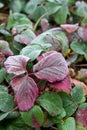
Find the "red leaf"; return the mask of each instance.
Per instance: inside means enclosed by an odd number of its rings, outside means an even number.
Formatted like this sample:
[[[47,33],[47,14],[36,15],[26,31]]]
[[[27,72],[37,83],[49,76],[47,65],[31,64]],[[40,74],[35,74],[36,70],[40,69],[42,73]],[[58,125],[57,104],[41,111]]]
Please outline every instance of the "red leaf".
[[[24,75],[20,75],[18,76],[14,76],[11,81],[10,84],[12,88],[13,89],[15,94],[17,93],[21,86],[21,84],[24,78]]]
[[[53,82],[60,81],[64,79],[68,74],[68,68],[65,60],[61,53],[59,53],[55,51],[51,51],[46,53],[45,53],[41,60],[36,64],[34,65],[33,70],[35,73],[34,73],[37,78],[44,80],[46,80],[52,83]]]
[[[7,73],[12,73],[16,75],[18,75],[22,74],[26,72],[26,66],[29,59],[28,57],[22,55],[18,55],[16,56],[12,56],[8,57],[4,64],[7,71]]]
[[[79,27],[78,24],[64,24],[60,26],[66,31],[66,32],[71,33],[75,32],[78,28]]]
[[[75,118],[76,116],[76,121],[82,124],[84,128],[85,126],[86,130],[87,130],[87,107],[83,109],[79,108],[76,113]]]
[[[12,79],[11,84],[12,87],[16,95],[15,96],[15,101],[20,111],[27,111],[33,106],[36,99],[38,95],[38,89],[36,84],[33,79],[27,76],[27,75],[25,76],[16,76]]]
[[[69,93],[70,93],[72,88],[71,87],[71,82],[69,78],[70,77],[66,77],[65,79],[59,82],[57,82],[50,84],[50,88],[51,87],[57,90],[57,92],[63,91]]]
[[[78,33],[81,38],[85,41],[87,41],[87,25],[84,26],[79,28]]]

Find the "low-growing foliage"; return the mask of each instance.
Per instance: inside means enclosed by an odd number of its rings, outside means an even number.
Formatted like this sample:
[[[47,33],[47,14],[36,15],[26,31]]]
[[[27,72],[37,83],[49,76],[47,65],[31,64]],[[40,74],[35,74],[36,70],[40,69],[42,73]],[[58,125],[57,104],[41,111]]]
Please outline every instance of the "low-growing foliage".
[[[5,10],[7,6],[7,8],[10,12],[8,18],[6,22],[0,24],[0,87],[0,130],[42,130],[46,129],[53,130],[87,130],[87,123],[86,119],[87,113],[87,105],[86,101],[87,91],[87,36],[87,13],[86,15],[87,4],[85,1],[65,0],[29,0],[31,1],[23,0],[9,0],[3,1],[1,0],[0,9]],[[50,28],[56,25],[59,27]],[[41,19],[41,25],[39,23]]]

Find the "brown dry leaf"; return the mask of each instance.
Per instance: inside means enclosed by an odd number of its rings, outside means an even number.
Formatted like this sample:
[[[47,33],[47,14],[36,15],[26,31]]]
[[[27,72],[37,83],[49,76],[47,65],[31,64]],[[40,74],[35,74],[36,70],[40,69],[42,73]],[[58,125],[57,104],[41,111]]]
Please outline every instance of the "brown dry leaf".
[[[84,90],[85,95],[87,95],[87,85],[84,83],[78,80],[74,79],[71,78],[71,83],[75,85],[76,86],[81,86]]]

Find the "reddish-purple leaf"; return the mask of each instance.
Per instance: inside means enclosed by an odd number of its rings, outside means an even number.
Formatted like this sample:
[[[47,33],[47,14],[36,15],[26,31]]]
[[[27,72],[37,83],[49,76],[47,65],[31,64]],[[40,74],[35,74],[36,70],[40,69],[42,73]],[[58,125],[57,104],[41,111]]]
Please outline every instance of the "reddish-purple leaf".
[[[43,58],[50,55],[51,53],[52,55],[52,51],[50,51],[45,53],[44,53],[40,56],[37,57],[38,62],[39,61]]]
[[[17,75],[19,76],[14,76],[11,81],[10,84],[12,88],[13,89],[15,94],[17,93],[21,86],[21,84],[24,78],[24,75]]]
[[[78,28],[79,27],[78,24],[64,24],[60,26],[66,31],[66,32],[71,33],[75,32]]]
[[[87,25],[84,26],[79,28],[78,32],[79,36],[84,40],[82,41],[87,41]]]
[[[11,84],[12,87],[16,95],[15,96],[15,102],[18,107],[20,111],[27,111],[33,106],[36,99],[38,95],[38,88],[34,80],[26,75],[27,76],[16,76],[12,79]]]
[[[12,73],[16,75],[18,75],[22,74],[26,72],[26,66],[29,59],[28,57],[22,55],[18,55],[16,56],[12,56],[8,57],[4,64],[7,71],[7,73]]]
[[[3,40],[0,40],[0,51],[6,56],[12,56],[13,54],[13,53],[10,48],[8,42]]]
[[[34,65],[33,70],[34,73],[37,78],[44,80],[46,80],[52,83],[53,82],[60,81],[64,79],[68,74],[68,68],[65,60],[61,53],[55,52],[57,51],[51,51],[44,54],[44,55],[38,63]]]
[[[59,82],[57,82],[50,84],[50,88],[51,87],[57,90],[57,92],[63,91],[69,93],[70,93],[72,88],[71,87],[71,82],[69,77],[66,77],[65,79]]]
[[[86,130],[87,130],[87,107],[83,109],[81,108],[79,108],[76,113],[76,117],[75,115],[76,118],[76,121],[82,124],[84,128],[85,126]]]
[[[46,18],[42,18],[44,19],[41,19],[41,27],[43,31],[47,31],[49,28],[49,23],[47,19]]]

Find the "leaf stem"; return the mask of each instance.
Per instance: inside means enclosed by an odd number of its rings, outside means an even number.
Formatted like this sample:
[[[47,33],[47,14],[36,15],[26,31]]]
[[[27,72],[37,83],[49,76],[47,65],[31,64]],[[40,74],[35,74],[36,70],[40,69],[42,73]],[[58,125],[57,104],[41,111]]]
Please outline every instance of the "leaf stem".
[[[34,26],[33,32],[34,31],[36,31],[38,25],[42,18],[49,14],[50,13],[46,13],[42,15],[37,21]]]

